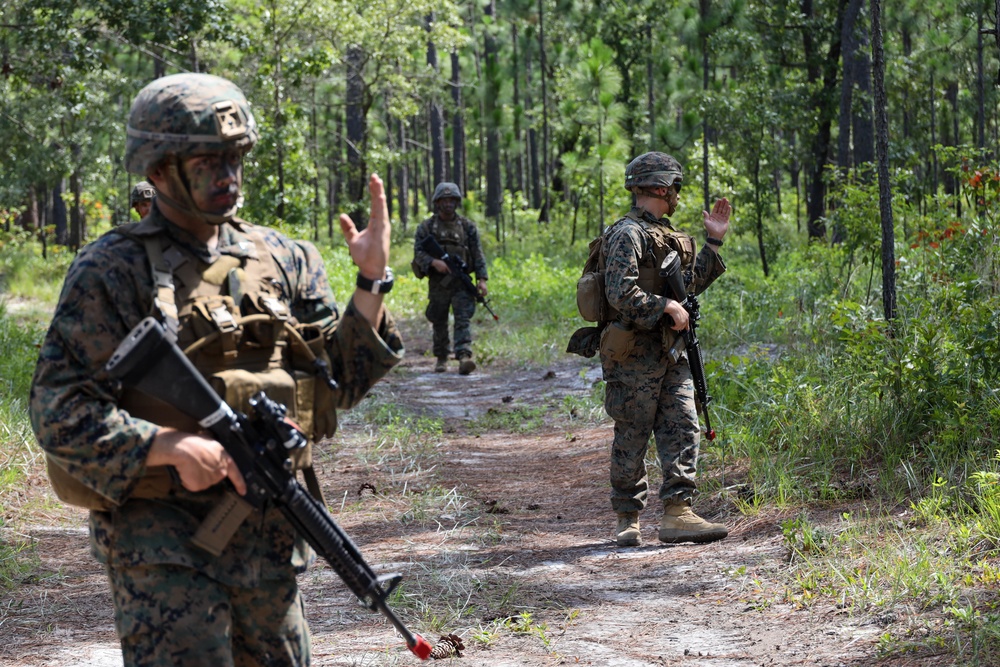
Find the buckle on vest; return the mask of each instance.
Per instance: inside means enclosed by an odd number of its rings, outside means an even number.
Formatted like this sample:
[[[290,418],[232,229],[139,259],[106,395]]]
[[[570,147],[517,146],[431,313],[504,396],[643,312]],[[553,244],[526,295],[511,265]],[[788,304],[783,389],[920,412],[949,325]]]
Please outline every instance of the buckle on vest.
[[[288,309],[284,303],[278,298],[270,296],[265,296],[260,299],[260,306],[270,316],[277,320],[284,321],[288,319],[290,314]]]
[[[220,332],[224,334],[236,331],[238,325],[230,312],[224,305],[220,305],[210,311],[211,318]]]

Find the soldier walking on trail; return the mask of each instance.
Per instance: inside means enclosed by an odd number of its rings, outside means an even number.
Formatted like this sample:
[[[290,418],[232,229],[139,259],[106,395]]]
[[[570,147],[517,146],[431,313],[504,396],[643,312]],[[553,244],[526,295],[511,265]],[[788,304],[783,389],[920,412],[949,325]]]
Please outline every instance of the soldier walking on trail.
[[[487,285],[488,275],[486,262],[476,227],[470,220],[455,213],[462,200],[462,194],[456,183],[442,182],[436,187],[432,199],[434,215],[421,223],[416,230],[413,267],[418,276],[427,275],[429,279],[428,292],[429,303],[424,314],[433,326],[433,352],[436,358],[435,372],[445,372],[451,348],[448,328],[449,310],[454,314],[454,354],[459,363],[459,372],[466,376],[477,368],[472,355],[471,320],[475,312],[476,304],[475,296],[463,288],[461,281],[451,275],[451,268],[442,260],[433,258],[421,249],[421,244],[427,236],[434,237],[446,253],[463,261],[470,272],[476,275],[478,292],[484,297],[488,294]]]
[[[141,219],[146,217],[149,213],[152,207],[152,202],[156,195],[156,189],[147,181],[141,181],[133,187],[130,196],[130,207],[136,211]]]
[[[664,478],[658,494],[664,509],[658,537],[661,542],[710,542],[727,537],[727,527],[704,520],[692,511],[700,433],[691,372],[678,333],[688,327],[688,314],[681,304],[666,296],[666,284],[658,269],[670,251],[680,254],[682,271],[690,277],[689,292],[698,295],[727,268],[717,252],[729,227],[730,205],[725,198],[716,201],[712,213],[704,212],[706,244],[697,254],[694,238],[674,228],[668,218],[676,211],[683,179],[681,167],[673,157],[660,152],[648,152],[634,159],[626,168],[625,187],[634,194],[632,210],[605,230],[601,261],[606,268],[605,285],[607,300],[617,316],[601,332],[600,353],[606,389],[605,408],[615,423],[611,457],[611,504],[618,517],[616,540],[620,546],[636,546],[642,543],[638,515],[647,502],[648,483],[644,459],[652,432]]]
[[[346,215],[339,222],[358,272],[358,288],[343,311],[335,303],[322,259],[314,246],[235,218],[243,180],[243,157],[258,140],[258,128],[244,94],[230,81],[206,74],[178,74],[157,79],[142,90],[132,103],[127,130],[126,168],[149,179],[158,192],[150,212],[141,222],[119,226],[83,249],[71,265],[37,364],[31,390],[30,415],[56,494],[67,503],[89,508],[92,552],[107,568],[125,666],[221,667],[228,665],[307,666],[310,662],[310,636],[296,579],[313,557],[310,548],[276,506],[206,519],[213,511],[231,506],[246,490],[246,481],[226,450],[194,421],[167,405],[110,379],[104,368],[119,342],[145,317],[153,315],[232,409],[250,413],[250,397],[262,390],[284,406],[312,443],[334,434],[337,408],[351,407],[402,358],[403,346],[382,299],[393,283],[387,268],[390,230],[382,181],[372,173],[369,182],[372,204],[369,226],[360,232]],[[291,458],[315,497],[319,491],[308,445]]]

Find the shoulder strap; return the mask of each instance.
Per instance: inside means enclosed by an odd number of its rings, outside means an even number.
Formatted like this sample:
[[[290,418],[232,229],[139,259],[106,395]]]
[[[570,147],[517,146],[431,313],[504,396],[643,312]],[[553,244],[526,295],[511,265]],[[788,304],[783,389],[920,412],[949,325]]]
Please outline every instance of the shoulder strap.
[[[144,219],[137,223],[129,223],[113,229],[110,233],[120,234],[143,244],[150,267],[154,286],[153,303],[154,315],[159,314],[164,322],[166,334],[172,342],[176,342],[179,325],[178,311],[176,305],[174,280],[170,266],[165,260],[162,245],[162,229]]]
[[[167,336],[176,343],[179,325],[179,320],[175,297],[175,288],[171,268],[165,260],[160,238],[156,236],[147,236],[142,238],[150,264],[154,285],[154,307],[158,310],[164,319]]]

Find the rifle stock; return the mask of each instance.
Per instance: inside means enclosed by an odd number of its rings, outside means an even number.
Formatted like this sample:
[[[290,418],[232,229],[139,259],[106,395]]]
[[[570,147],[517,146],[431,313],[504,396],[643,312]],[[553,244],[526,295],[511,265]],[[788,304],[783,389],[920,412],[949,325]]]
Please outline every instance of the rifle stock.
[[[432,647],[425,639],[409,630],[387,605],[387,598],[402,578],[399,574],[377,576],[364,559],[357,547],[324,507],[301,486],[287,464],[289,451],[306,446],[306,437],[285,417],[286,408],[260,392],[250,400],[256,416],[253,420],[231,409],[174,343],[166,337],[163,327],[151,316],[135,327],[118,347],[105,368],[111,377],[152,397],[168,403],[195,420],[220,442],[239,468],[247,484],[245,500],[258,509],[270,501],[278,508],[294,528],[331,567],[365,606],[384,615],[403,637],[410,651],[423,660],[429,657]]]
[[[711,427],[708,406],[712,399],[708,392],[701,347],[696,333],[697,323],[700,317],[700,305],[696,297],[687,293],[684,277],[682,275],[679,255],[675,251],[671,251],[662,262],[659,274],[667,279],[668,296],[679,302],[689,314],[689,327],[681,332],[687,351],[697,401],[701,408],[706,428],[706,437],[711,441],[715,439],[717,432]]]
[[[457,275],[464,289],[475,297],[476,301],[484,306],[496,322],[500,319],[492,309],[489,302],[479,291],[468,275],[468,267],[462,259],[448,254],[433,236],[428,235],[421,241],[420,248],[434,259],[442,260],[449,266],[452,275]]]

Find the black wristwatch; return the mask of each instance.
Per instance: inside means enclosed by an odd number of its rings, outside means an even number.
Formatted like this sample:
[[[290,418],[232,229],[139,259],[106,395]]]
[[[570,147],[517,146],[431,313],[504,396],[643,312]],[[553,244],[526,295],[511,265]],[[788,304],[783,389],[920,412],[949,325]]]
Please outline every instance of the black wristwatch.
[[[373,294],[384,294],[389,292],[392,288],[394,280],[394,275],[390,267],[386,267],[385,272],[385,277],[380,280],[372,280],[365,277],[359,272],[357,275],[356,284],[358,288]]]
[[[719,247],[723,246],[723,240],[709,236],[706,236],[706,243],[712,245]]]

